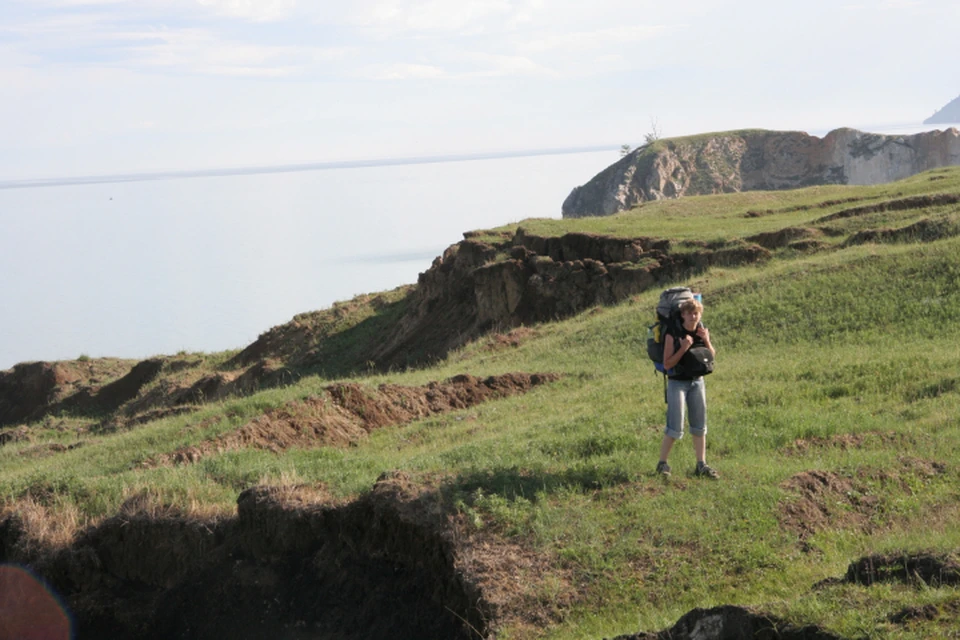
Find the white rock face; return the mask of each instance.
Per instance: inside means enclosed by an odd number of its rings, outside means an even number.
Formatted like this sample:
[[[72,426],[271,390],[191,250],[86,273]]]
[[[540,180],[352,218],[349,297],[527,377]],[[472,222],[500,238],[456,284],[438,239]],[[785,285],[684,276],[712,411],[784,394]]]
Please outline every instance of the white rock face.
[[[650,200],[739,191],[789,189],[822,184],[870,185],[898,180],[933,168],[960,164],[960,131],[952,128],[904,136],[895,136],[867,133],[851,129],[838,129],[820,138],[801,132],[750,130],[664,140],[637,149],[603,171],[586,184],[575,188],[563,203],[562,212],[565,218],[611,215]]]

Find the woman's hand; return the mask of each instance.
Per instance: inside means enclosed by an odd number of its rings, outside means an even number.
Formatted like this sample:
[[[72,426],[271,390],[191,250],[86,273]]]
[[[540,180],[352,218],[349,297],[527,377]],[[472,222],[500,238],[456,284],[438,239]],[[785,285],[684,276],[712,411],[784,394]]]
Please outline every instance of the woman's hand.
[[[715,357],[716,353],[715,350],[711,343],[710,338],[710,334],[709,330],[702,325],[698,327],[697,332],[698,336],[700,337],[704,344],[711,352]]]

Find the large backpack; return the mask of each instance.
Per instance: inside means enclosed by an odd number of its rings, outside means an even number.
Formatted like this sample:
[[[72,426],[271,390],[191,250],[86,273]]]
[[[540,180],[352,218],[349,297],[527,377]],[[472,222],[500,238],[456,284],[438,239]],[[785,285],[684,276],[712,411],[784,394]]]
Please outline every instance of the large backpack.
[[[666,375],[672,373],[665,370],[663,365],[664,351],[664,345],[668,335],[677,335],[682,325],[682,319],[680,313],[680,305],[687,300],[694,299],[694,295],[690,287],[676,287],[665,290],[661,293],[656,310],[656,322],[648,327],[647,338],[647,350],[649,358],[653,361],[657,371]]]

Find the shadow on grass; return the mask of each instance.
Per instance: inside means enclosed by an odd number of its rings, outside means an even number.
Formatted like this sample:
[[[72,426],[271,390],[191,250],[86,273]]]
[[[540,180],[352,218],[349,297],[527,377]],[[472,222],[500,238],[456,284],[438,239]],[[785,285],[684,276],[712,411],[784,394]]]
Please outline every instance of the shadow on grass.
[[[626,484],[634,480],[635,476],[619,465],[585,463],[557,472],[536,471],[514,467],[501,468],[464,474],[453,479],[440,490],[448,496],[485,494],[490,495],[497,495],[509,501],[520,499],[536,501],[541,497],[564,491],[589,492],[618,485]]]
[[[410,303],[410,297],[406,296],[399,300],[379,305],[374,315],[343,331],[328,336],[302,358],[296,367],[292,368],[298,376],[318,375],[327,378],[337,378],[380,373],[380,367],[372,359],[373,350],[389,335],[407,310]]]

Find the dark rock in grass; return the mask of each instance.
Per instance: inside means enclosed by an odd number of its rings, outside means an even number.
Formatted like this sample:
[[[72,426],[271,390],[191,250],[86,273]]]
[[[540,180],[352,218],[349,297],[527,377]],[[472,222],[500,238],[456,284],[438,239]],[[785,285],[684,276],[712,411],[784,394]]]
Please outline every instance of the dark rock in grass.
[[[672,628],[655,633],[643,632],[633,635],[618,636],[612,640],[841,640],[841,637],[825,631],[814,625],[798,627],[764,613],[747,608],[731,605],[724,605],[709,609],[695,609],[681,617]]]
[[[931,586],[960,584],[960,565],[954,557],[927,553],[918,553],[913,555],[903,554],[873,555],[864,557],[850,564],[846,574],[846,581],[859,584],[869,585],[879,582],[909,582],[917,579]]]
[[[928,621],[935,620],[940,614],[939,608],[933,604],[922,605],[924,606],[907,607],[892,615],[887,619],[894,624],[904,624],[918,620],[924,620]]]

